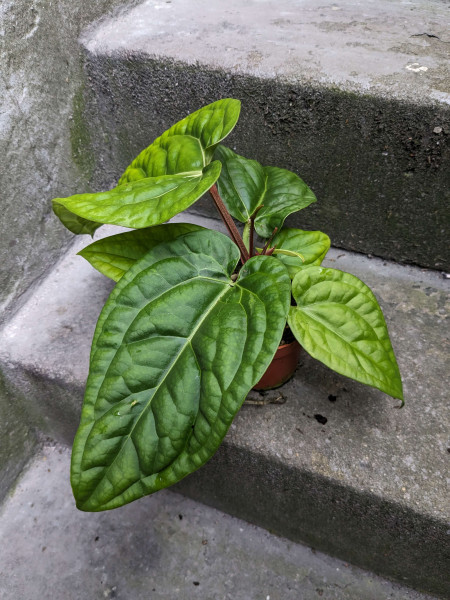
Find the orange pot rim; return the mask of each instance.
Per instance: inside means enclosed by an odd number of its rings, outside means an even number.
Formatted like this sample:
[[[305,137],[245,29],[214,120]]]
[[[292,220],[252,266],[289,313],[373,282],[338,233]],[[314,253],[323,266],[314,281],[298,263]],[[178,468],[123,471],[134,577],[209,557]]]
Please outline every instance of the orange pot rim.
[[[289,351],[292,346],[296,345],[300,346],[299,341],[295,339],[291,342],[278,346],[278,347],[274,356],[274,359],[285,356],[285,354]]]

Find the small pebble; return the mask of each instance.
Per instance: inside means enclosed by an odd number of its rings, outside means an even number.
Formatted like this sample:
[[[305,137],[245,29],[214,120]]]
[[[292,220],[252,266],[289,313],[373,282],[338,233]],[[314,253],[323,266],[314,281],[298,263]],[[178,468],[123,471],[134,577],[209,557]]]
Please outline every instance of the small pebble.
[[[319,414],[315,414],[314,417],[320,424],[324,425],[327,423],[328,419],[325,417]]]

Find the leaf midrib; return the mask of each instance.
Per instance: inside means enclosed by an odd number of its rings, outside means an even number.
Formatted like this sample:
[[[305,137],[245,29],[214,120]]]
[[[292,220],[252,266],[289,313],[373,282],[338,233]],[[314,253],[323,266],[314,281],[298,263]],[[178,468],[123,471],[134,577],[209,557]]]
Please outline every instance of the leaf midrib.
[[[234,190],[244,210],[243,212],[245,221],[249,219],[250,217],[246,206],[234,182],[234,180],[229,173],[228,167],[227,169],[229,175],[229,179]],[[247,215],[247,217],[245,220],[245,215]]]
[[[220,282],[225,285],[225,289],[216,297],[205,312],[203,316],[199,321],[191,335],[184,339],[187,341],[185,342],[165,373],[163,377],[155,388],[153,393],[133,425],[126,437],[119,451],[110,465],[106,468],[102,477],[96,484],[94,491],[95,491],[107,475],[111,467],[117,459],[129,441],[134,430],[146,411],[151,407],[151,403],[157,392],[158,392],[182,354],[191,343],[193,338],[203,323],[225,294],[229,292],[233,289],[227,282]],[[83,501],[84,505],[92,496],[93,492],[91,492],[89,496]],[[204,277],[194,277],[188,281],[192,281],[194,279],[209,279]],[[86,441],[91,433],[89,431]],[[126,333],[125,331],[124,338]]]
[[[379,389],[383,389],[381,390],[385,392],[386,384],[390,384],[391,378],[386,377],[386,379],[381,379],[375,375],[369,373],[364,369],[362,370],[366,380],[370,378],[379,383]],[[344,360],[332,353],[327,347],[322,345],[315,342],[317,346],[319,346],[331,357],[336,358],[340,363],[347,364]],[[357,355],[362,355],[364,354],[360,351],[352,348]],[[369,359],[369,361],[373,363],[369,356],[364,355],[364,357]],[[336,332],[332,331],[338,338],[339,336]],[[350,377],[344,373],[340,373],[345,376]],[[393,365],[395,373],[396,373],[395,365]],[[359,365],[361,363],[358,358]],[[380,369],[379,365],[377,369]],[[366,384],[371,385],[366,382]]]
[[[336,272],[352,277],[365,287],[362,288],[358,287],[353,283],[347,279],[342,280],[331,278],[312,282],[306,290],[296,294],[296,290],[293,289],[293,294],[296,301],[298,303],[298,298],[302,299],[302,297],[308,293],[313,287],[318,286],[324,283],[337,283],[355,291],[355,295],[361,295],[373,302],[374,301],[379,304],[375,294],[360,280],[357,277],[339,270],[330,268],[318,267],[320,270]],[[308,306],[327,303],[323,300],[318,300],[314,302],[308,302]],[[341,305],[343,303],[332,301],[328,301],[329,303]],[[381,313],[382,320],[385,324],[384,315]],[[307,275],[307,271],[305,270],[305,274]],[[303,306],[302,304],[297,306]]]
[[[144,203],[158,199],[165,195],[173,192],[188,182],[184,181],[177,182],[170,188],[166,189],[160,193],[153,196],[149,198],[136,202],[132,199],[127,202],[125,201],[121,203],[119,208],[126,206],[133,205],[131,206],[136,207]],[[121,199],[124,200],[117,188],[110,191],[115,193],[110,195],[112,195],[112,200],[111,204],[119,202]],[[130,196],[134,196],[137,192],[132,189],[129,193]],[[195,178],[196,177],[191,177],[189,183]],[[88,200],[89,203],[93,205],[92,200]],[[95,194],[88,194],[88,196],[95,196]],[[143,191],[145,190],[145,186],[142,184]],[[143,182],[145,180],[139,180],[139,182]],[[71,209],[74,214],[79,214],[76,213]],[[151,177],[146,179],[152,179]],[[63,205],[67,207],[64,203]]]
[[[352,342],[349,341],[333,328],[330,328],[324,320],[319,317],[313,312],[304,307],[296,307],[304,312],[314,321],[318,322],[334,335],[343,341],[347,345],[350,347],[355,354],[360,355],[367,359],[379,370],[381,369],[378,363],[374,361],[372,357],[363,353],[360,349],[353,346]],[[384,347],[382,340],[378,336],[373,327],[363,316],[363,320],[364,320],[375,334],[377,343],[378,341],[382,347],[383,352],[387,355],[389,354]],[[369,374],[374,379],[383,383],[383,381],[374,375]],[[329,354],[335,356],[329,350],[328,351]],[[390,380],[390,378],[386,378],[384,382]],[[360,317],[359,313],[357,313]]]

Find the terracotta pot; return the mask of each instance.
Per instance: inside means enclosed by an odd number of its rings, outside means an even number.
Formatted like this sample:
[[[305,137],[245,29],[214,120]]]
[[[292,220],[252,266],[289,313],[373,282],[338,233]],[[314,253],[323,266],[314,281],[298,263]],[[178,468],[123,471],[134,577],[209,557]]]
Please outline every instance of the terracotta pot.
[[[297,366],[299,355],[302,348],[296,339],[290,343],[279,346],[272,361],[265,373],[257,384],[252,388],[256,390],[264,390],[273,389],[280,386],[289,380],[293,375]]]

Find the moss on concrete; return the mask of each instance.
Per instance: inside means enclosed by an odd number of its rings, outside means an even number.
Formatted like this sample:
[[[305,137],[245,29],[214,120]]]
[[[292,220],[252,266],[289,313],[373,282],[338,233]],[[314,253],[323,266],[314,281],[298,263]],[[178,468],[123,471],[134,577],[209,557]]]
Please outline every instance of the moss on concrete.
[[[88,142],[88,133],[82,121],[83,103],[82,83],[83,77],[80,61],[79,38],[80,32],[85,26],[124,2],[124,0],[99,0],[93,3],[86,0],[62,0],[56,3],[33,0],[3,0],[1,5],[2,17],[2,50],[0,54],[0,75],[2,92],[0,96],[0,152],[5,168],[0,169],[0,187],[2,191],[2,234],[0,238],[0,322],[16,309],[18,300],[26,294],[29,287],[53,265],[72,236],[52,214],[50,201],[53,197],[67,195],[87,188],[87,176],[91,173],[90,156],[85,154],[83,146]],[[72,131],[70,118],[73,114],[74,118]]]
[[[90,181],[93,175],[95,157],[92,150],[91,137],[89,126],[86,120],[85,84],[81,84],[73,98],[73,105],[72,120],[70,130],[70,139],[72,158],[86,181]]]

